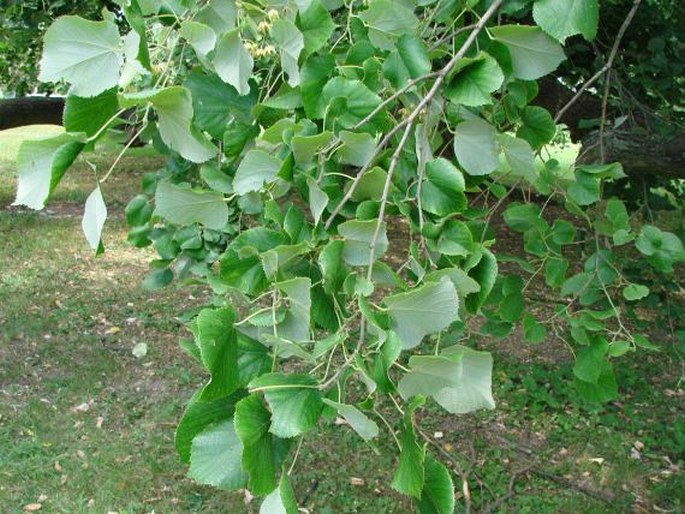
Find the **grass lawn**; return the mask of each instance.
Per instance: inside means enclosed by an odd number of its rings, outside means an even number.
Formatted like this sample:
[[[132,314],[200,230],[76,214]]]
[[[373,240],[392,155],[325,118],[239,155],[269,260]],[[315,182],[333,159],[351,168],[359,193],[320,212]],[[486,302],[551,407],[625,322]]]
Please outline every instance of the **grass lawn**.
[[[175,316],[201,303],[206,293],[199,287],[147,292],[140,286],[153,252],[135,249],[127,244],[122,212],[128,198],[136,193],[140,176],[162,164],[148,149],[134,149],[103,187],[111,215],[104,232],[106,254],[94,258],[80,231],[81,205],[94,186],[92,169],[82,158],[60,186],[44,212],[36,213],[10,207],[16,185],[13,159],[21,139],[49,132],[36,128],[0,132],[0,364],[0,512],[21,513],[30,504],[41,504],[40,512],[199,513],[258,513],[260,500],[247,501],[243,493],[227,493],[196,485],[185,477],[186,469],[177,457],[173,445],[174,428],[190,395],[207,377],[178,347],[178,338],[187,334]],[[529,347],[518,341],[489,344],[495,354],[494,388],[498,409],[461,417],[441,416],[433,405],[426,408],[422,425],[453,463],[461,511],[467,493],[474,511],[557,513],[682,511],[685,507],[685,480],[681,471],[685,460],[685,393],[682,386],[682,361],[666,338],[661,352],[621,360],[617,366],[622,393],[621,400],[602,407],[580,404],[573,391],[571,365],[563,353],[543,360],[541,347]],[[344,426],[329,425],[307,438],[293,475],[298,501],[312,513],[410,513],[410,502],[391,491],[388,485],[395,464],[392,455],[381,446],[379,456]],[[116,148],[103,146],[89,160],[105,171],[116,155]],[[147,355],[136,359],[131,350],[141,341],[149,345]],[[654,326],[646,317],[646,330]]]

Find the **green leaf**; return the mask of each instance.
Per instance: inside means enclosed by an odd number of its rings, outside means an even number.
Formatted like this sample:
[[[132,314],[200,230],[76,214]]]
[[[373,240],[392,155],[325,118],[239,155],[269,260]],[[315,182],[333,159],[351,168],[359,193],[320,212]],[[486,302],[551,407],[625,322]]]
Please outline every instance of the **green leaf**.
[[[300,74],[300,88],[304,110],[308,118],[313,119],[319,119],[323,117],[327,105],[330,99],[326,100],[322,94],[322,90],[328,81],[328,77],[332,74],[336,65],[334,56],[327,53],[322,55],[317,54],[312,56],[304,62]]]
[[[535,22],[546,32],[564,44],[567,37],[581,33],[588,42],[595,38],[598,26],[599,10],[598,0],[539,0],[534,3],[533,14]]]
[[[397,42],[396,52],[402,65],[404,74],[409,78],[415,79],[426,75],[430,72],[432,67],[428,51],[423,41],[415,34],[404,34]]]
[[[250,125],[244,124],[236,120],[232,120],[226,129],[223,134],[223,153],[228,157],[236,157],[240,155],[249,142],[255,139],[260,134],[260,129],[258,125]]]
[[[430,73],[432,67],[428,51],[425,44],[422,39],[415,34],[405,34],[397,41],[397,50],[411,78],[418,78]]]
[[[631,301],[639,300],[648,296],[650,291],[648,287],[643,285],[637,284],[631,284],[623,289],[623,295],[626,300]]]
[[[305,45],[303,34],[300,31],[291,21],[284,19],[279,19],[273,22],[270,33],[278,47],[281,59],[281,66],[288,77],[288,83],[292,88],[300,84],[300,74],[298,64],[298,58]]]
[[[542,342],[546,339],[547,331],[544,325],[538,322],[532,314],[526,314],[523,319],[522,324],[524,339],[528,342],[536,344]]]
[[[278,335],[297,343],[305,342],[311,339],[310,334],[311,286],[311,279],[304,277],[297,277],[290,280],[276,284],[278,288],[287,298],[289,305],[285,320],[278,327]]]
[[[390,320],[390,328],[395,331],[401,340],[403,349],[407,350],[418,346],[426,335],[438,332],[446,328],[454,321],[458,319],[458,297],[453,283],[446,277],[437,282],[431,282],[407,292],[387,297],[384,300]]]
[[[482,258],[474,268],[469,271],[469,276],[475,280],[480,286],[480,291],[466,297],[465,303],[468,311],[472,313],[477,313],[489,295],[495,283],[498,273],[497,259],[489,250],[482,248]]]
[[[84,214],[82,220],[82,229],[89,244],[93,250],[97,251],[101,246],[101,236],[104,225],[107,218],[107,210],[99,184],[86,199]]]
[[[573,371],[574,375],[581,380],[592,383],[597,383],[601,374],[603,361],[608,349],[608,344],[606,340],[600,336],[594,338],[590,346],[582,349],[576,354],[576,362]]]
[[[409,360],[410,371],[399,381],[398,389],[404,400],[417,395],[431,396],[446,410],[453,414],[463,414],[484,408],[491,409],[496,406],[492,395],[492,368],[493,360],[490,353],[476,351],[460,345],[456,345],[445,349],[438,356],[412,356]]]
[[[260,508],[259,514],[298,514],[299,512],[293,489],[286,473],[282,473],[278,487],[268,495],[264,499]]]
[[[624,229],[620,229],[613,233],[612,237],[614,245],[618,246],[623,245],[635,239],[635,235],[632,233]]]
[[[578,165],[576,169],[585,173],[590,174],[598,178],[605,179],[618,179],[628,176],[624,173],[622,165],[618,162],[612,162],[614,163],[602,164],[586,164]]]
[[[575,171],[575,180],[568,188],[568,193],[572,200],[581,206],[591,205],[599,200],[601,195],[600,183],[600,179],[590,174],[577,170]]]
[[[304,48],[307,54],[312,54],[327,44],[336,27],[329,12],[325,9],[319,0],[305,0],[298,3],[299,13],[299,22],[298,24],[304,38]]]
[[[478,292],[480,289],[480,285],[470,277],[462,270],[456,267],[453,267],[435,271],[426,275],[423,279],[427,282],[439,281],[444,277],[449,278],[455,286],[458,296],[464,297],[468,294]]]
[[[352,201],[359,202],[366,200],[379,201],[382,195],[387,177],[387,172],[382,168],[377,166],[369,170],[367,170],[357,185],[357,186],[351,197]],[[351,183],[347,185],[351,188]]]
[[[630,217],[623,201],[615,198],[612,198],[607,201],[605,211],[605,215],[612,224],[613,232],[620,230],[631,231],[630,221]]]
[[[248,384],[253,379],[265,373],[270,370],[273,360],[267,347],[244,334],[238,333],[238,373],[240,377],[240,386]]]
[[[525,204],[511,203],[506,209],[503,216],[505,222],[509,227],[518,232],[525,232],[531,229],[534,229],[543,232],[549,227],[542,217],[540,209],[536,204]]]
[[[136,58],[147,70],[151,69],[150,57],[149,53],[148,44],[146,38],[146,29],[145,20],[142,13],[136,8],[139,6],[130,5],[128,6],[124,4],[122,7],[122,12],[129,25],[138,36],[138,43],[139,45]]]
[[[311,166],[314,158],[318,153],[333,137],[333,132],[325,131],[319,134],[303,136],[298,135],[291,139],[291,145],[296,165],[300,166],[301,168],[306,169]]]
[[[172,271],[166,267],[164,268],[156,269],[145,277],[142,284],[146,290],[156,290],[165,287],[173,281],[174,275]]]
[[[258,192],[262,190],[265,184],[269,184],[277,179],[282,163],[279,159],[260,149],[251,150],[247,153],[238,167],[234,178],[233,185],[234,191],[240,195],[244,195],[250,192]]]
[[[323,405],[317,381],[309,375],[295,374],[270,373],[257,378],[249,384],[251,392],[263,392],[272,414],[271,433],[282,438],[290,438],[300,435],[317,424]]]
[[[343,253],[345,243],[341,240],[332,240],[322,250],[319,257],[319,263],[322,273],[324,289],[328,294],[334,294],[340,291],[348,271],[343,261]]]
[[[425,174],[426,179],[421,188],[421,207],[427,212],[440,216],[446,216],[465,210],[467,203],[465,193],[465,180],[463,174],[449,161],[443,157],[427,162]]]
[[[245,486],[247,478],[241,467],[242,444],[236,433],[233,422],[229,419],[218,423],[202,432],[193,439],[190,460],[190,467],[188,476],[199,483],[209,485],[229,491],[237,490]]]
[[[604,360],[600,365],[600,373],[596,383],[587,382],[576,377],[574,383],[575,387],[581,397],[588,402],[597,403],[607,402],[618,398],[618,388],[615,376],[610,362]]]
[[[335,121],[345,128],[351,128],[359,122],[369,114],[381,103],[381,99],[362,82],[358,80],[351,80],[340,77],[335,77],[328,82],[323,89],[323,93],[319,90],[318,94],[322,95],[324,101],[324,105],[328,105],[333,99],[338,98],[344,99],[346,107],[345,112]]]
[[[412,425],[406,422],[401,434],[401,447],[400,458],[398,467],[395,471],[391,485],[392,488],[401,493],[419,498],[421,494],[424,484],[424,468],[425,448],[419,445],[416,439]]]
[[[461,104],[475,107],[492,104],[492,93],[498,90],[504,81],[504,74],[494,58],[485,52],[481,52],[474,58],[463,58],[456,63],[454,73],[446,89],[446,95],[449,99]]]
[[[209,2],[205,2],[205,6],[198,12],[194,19],[196,21],[208,25],[219,35],[223,34],[235,28],[236,24],[237,11],[235,3],[235,0],[210,0]],[[156,0],[151,1],[158,2]]]
[[[455,491],[450,471],[440,462],[430,455],[426,455],[424,469],[424,483],[420,498],[415,501],[417,507],[420,514],[453,514],[455,506]]]
[[[200,133],[191,127],[193,112],[192,98],[189,90],[180,86],[173,86],[164,89],[144,91],[137,93],[123,95],[119,100],[124,108],[149,102],[153,105],[158,116],[158,126],[160,135],[165,144],[191,162],[202,163],[217,155],[217,148]]]
[[[204,163],[200,169],[200,176],[205,183],[213,190],[224,194],[233,194],[232,178],[218,167],[215,163]]]
[[[247,294],[254,294],[261,291],[268,285],[261,262],[258,255],[278,246],[288,244],[287,237],[282,233],[262,227],[257,227],[243,232],[233,240],[221,259],[220,277],[225,284],[239,289]]]
[[[526,140],[535,150],[550,142],[556,133],[556,127],[553,119],[548,111],[542,107],[532,106],[528,106],[523,111],[521,115],[521,120],[522,124],[517,133],[517,137]]]
[[[251,124],[253,120],[251,112],[256,102],[256,90],[245,96],[240,96],[235,88],[224,82],[215,74],[206,75],[197,70],[190,74],[184,85],[191,91],[195,123],[199,128],[208,132],[215,138],[221,138],[230,122],[234,119],[240,123]]]
[[[242,43],[238,28],[223,35],[217,44],[213,60],[215,69],[219,77],[225,82],[233,86],[240,95],[246,95],[250,93],[250,87],[248,82],[252,75],[253,67],[253,59]]]
[[[569,267],[569,263],[566,259],[560,258],[550,258],[545,263],[544,270],[545,278],[545,282],[548,286],[556,288],[562,286],[566,279],[566,273]]]
[[[125,209],[125,214],[127,225],[134,227],[144,226],[150,219],[153,212],[153,209],[146,195],[137,195],[128,203]]]
[[[379,432],[379,429],[376,423],[370,419],[355,407],[351,405],[338,403],[327,399],[323,399],[323,402],[336,410],[347,422],[350,426],[360,437],[366,441],[369,441],[378,436]]]
[[[382,50],[393,50],[395,41],[404,34],[414,34],[418,27],[419,21],[411,10],[398,3],[387,0],[376,0],[371,2],[367,10],[361,13],[360,17],[369,28],[369,39],[373,45]]]
[[[343,254],[343,258],[346,263],[352,266],[368,266],[371,254],[370,245],[376,230],[377,220],[360,221],[356,220],[352,220],[338,225],[338,232],[344,239]],[[379,234],[376,243],[374,251],[374,259],[378,259],[387,251],[389,243],[387,237],[385,223],[381,223]]]
[[[642,335],[638,334],[634,334],[634,341],[635,345],[641,348],[648,349],[646,350],[660,351],[660,347],[650,342],[647,338]]]
[[[497,169],[500,163],[499,158],[500,149],[497,140],[497,131],[493,126],[481,119],[477,118],[458,124],[455,129],[454,150],[460,164],[468,174],[477,176],[490,174]]]
[[[522,177],[531,184],[534,184],[538,177],[536,169],[534,153],[528,141],[523,139],[512,137],[506,134],[500,134],[499,139],[502,149],[512,174]]]
[[[117,90],[113,88],[102,93],[94,97],[79,97],[74,95],[70,95],[66,97],[63,117],[64,127],[67,132],[76,133],[80,132],[84,133],[89,137],[93,136],[101,130],[108,122],[112,123],[112,117],[116,114],[118,107]],[[102,134],[106,133],[103,129]]]
[[[609,346],[608,352],[607,354],[611,357],[619,357],[625,354],[632,349],[632,344],[628,341],[623,341],[617,340],[619,341],[613,341]]]
[[[198,391],[189,402],[184,412],[183,416],[176,429],[175,440],[175,446],[183,462],[189,463],[190,459],[192,440],[207,427],[216,422],[231,419],[233,415],[237,398],[233,396],[222,397],[212,401],[199,401],[200,392]]]
[[[198,191],[177,186],[163,180],[157,186],[155,198],[156,213],[173,223],[181,225],[186,225],[194,223],[199,223],[210,229],[222,230],[228,221],[228,207],[221,193],[210,191]]]
[[[61,16],[48,28],[43,41],[43,54],[39,65],[40,69],[38,79],[43,82],[56,82],[63,80],[71,84],[70,94],[83,97],[93,97],[118,85],[121,67],[123,63],[123,44],[116,25],[106,21],[96,22],[86,20],[77,16]]]
[[[579,273],[571,277],[564,282],[561,287],[561,296],[567,296],[576,295],[580,293],[589,286],[594,276],[592,273]]]
[[[554,243],[561,245],[566,245],[570,244],[575,240],[576,232],[575,226],[566,221],[561,219],[556,219],[552,228],[552,234]]]
[[[315,181],[311,179],[307,179],[307,183],[310,209],[315,225],[318,225],[322,215],[328,205],[329,199],[328,195],[323,191]]]
[[[217,40],[216,32],[209,26],[204,24],[193,21],[182,21],[179,33],[192,47],[200,58],[206,58],[208,53],[214,50]]]
[[[496,40],[504,44],[508,49],[511,55],[514,77],[525,80],[535,80],[556,70],[560,63],[566,59],[563,49],[558,43],[539,28],[534,26],[516,25],[506,25],[497,27],[492,27],[490,31]]]
[[[246,397],[236,404],[235,411],[235,430],[243,446],[242,459],[242,467],[249,475],[249,489],[255,494],[267,494],[276,487],[276,470],[278,466],[279,452],[277,441],[269,431],[271,423],[271,415],[264,405],[259,395],[253,394]]]
[[[664,232],[652,225],[644,225],[636,240],[635,245],[638,250],[647,257],[647,261],[658,270],[664,273],[672,273],[674,263],[685,261],[685,250],[681,241],[676,235],[669,232]]]
[[[342,164],[347,164],[358,167],[362,167],[368,164],[375,154],[377,149],[375,138],[371,134],[365,133],[357,133],[346,131],[341,131],[339,135],[343,145],[336,154]]]
[[[238,348],[236,332],[233,326],[235,315],[232,309],[228,308],[221,309],[202,309],[197,318],[197,341],[200,351],[202,362],[211,375],[209,382],[203,388],[200,399],[204,401],[217,399],[228,395],[235,391],[240,385],[238,369]]]
[[[34,141],[26,140],[21,143],[17,156],[18,182],[16,198],[13,205],[23,205],[36,210],[41,210],[63,176],[84,147],[84,142],[80,135],[68,134],[61,134],[55,137]]]

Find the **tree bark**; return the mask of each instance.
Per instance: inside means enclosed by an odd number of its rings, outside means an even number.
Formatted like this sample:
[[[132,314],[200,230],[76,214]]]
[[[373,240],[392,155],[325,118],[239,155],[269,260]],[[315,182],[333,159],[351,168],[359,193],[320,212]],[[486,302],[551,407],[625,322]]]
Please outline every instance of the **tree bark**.
[[[671,138],[665,139],[642,131],[610,130],[605,133],[603,140],[604,162],[620,162],[623,166],[625,173],[632,178],[685,179],[685,133],[680,133]],[[602,161],[602,150],[599,140],[599,134],[595,131],[583,140],[579,161],[583,163],[597,163]]]
[[[47,124],[62,125],[62,117],[65,103],[65,99],[60,97],[48,97],[30,96],[11,99],[6,99],[0,100],[0,130],[28,125],[39,124]]]

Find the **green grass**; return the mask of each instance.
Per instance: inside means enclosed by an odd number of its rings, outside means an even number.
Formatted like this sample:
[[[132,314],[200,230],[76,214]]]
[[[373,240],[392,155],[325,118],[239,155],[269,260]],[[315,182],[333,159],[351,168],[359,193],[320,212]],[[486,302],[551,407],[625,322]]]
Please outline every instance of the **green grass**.
[[[113,215],[105,229],[106,253],[95,259],[80,233],[81,204],[92,187],[92,171],[82,159],[49,205],[47,216],[9,207],[15,186],[14,167],[8,160],[0,161],[0,335],[0,512],[20,513],[26,504],[42,503],[41,512],[62,513],[97,512],[201,512],[238,514],[259,512],[259,499],[245,505],[243,496],[192,484],[173,447],[174,428],[190,395],[207,377],[178,347],[178,338],[186,333],[174,316],[201,303],[205,293],[201,288],[167,289],[152,293],[140,288],[153,252],[133,249],[126,243],[121,211],[128,197],[135,194],[141,175],[161,165],[145,148],[122,160],[122,167],[105,186]],[[433,403],[420,414],[422,426],[428,434],[443,433],[437,442],[464,471],[455,477],[461,511],[464,504],[462,479],[466,480],[474,512],[501,499],[499,512],[625,512],[640,508],[682,510],[685,505],[685,481],[681,470],[685,460],[684,392],[679,381],[682,362],[669,343],[660,354],[640,354],[617,363],[622,393],[620,401],[601,407],[581,404],[573,391],[570,364],[563,358],[545,363],[529,358],[530,348],[508,351],[495,347],[494,391],[498,409],[466,416],[444,416]],[[306,439],[294,473],[296,496],[311,513],[410,513],[410,502],[391,490],[389,484],[395,464],[391,439],[379,445],[379,456],[345,426],[323,424]],[[103,146],[93,158],[101,168],[115,158],[115,149]],[[138,342],[148,343],[148,355],[138,359],[131,352]],[[0,143],[5,158],[14,151]],[[25,132],[11,137],[14,147]]]

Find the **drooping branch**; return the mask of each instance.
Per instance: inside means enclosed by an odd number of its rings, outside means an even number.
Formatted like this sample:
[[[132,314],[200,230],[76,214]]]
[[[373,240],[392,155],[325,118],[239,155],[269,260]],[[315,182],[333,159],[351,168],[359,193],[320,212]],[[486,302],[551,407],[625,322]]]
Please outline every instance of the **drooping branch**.
[[[56,125],[62,125],[62,119],[65,102],[65,98],[61,97],[50,97],[29,96],[9,99],[4,99],[0,100],[0,130],[4,130],[29,125],[43,124]]]

